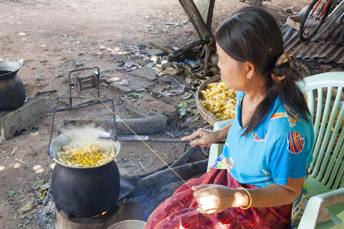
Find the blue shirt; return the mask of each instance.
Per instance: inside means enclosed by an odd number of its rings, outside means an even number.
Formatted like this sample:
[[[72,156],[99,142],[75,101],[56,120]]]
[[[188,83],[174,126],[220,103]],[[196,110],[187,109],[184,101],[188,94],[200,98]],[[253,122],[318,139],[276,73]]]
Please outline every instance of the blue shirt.
[[[261,188],[271,184],[286,185],[288,182],[288,178],[301,178],[307,176],[307,168],[311,161],[314,141],[314,132],[311,119],[307,120],[303,119],[299,114],[288,115],[284,106],[280,98],[276,97],[267,115],[259,125],[252,131],[248,135],[242,136],[244,129],[241,124],[241,105],[244,94],[238,91],[237,98],[236,115],[229,130],[224,148],[222,153],[215,162],[214,168],[223,169],[228,169],[232,176],[239,182],[243,184],[251,184]]]

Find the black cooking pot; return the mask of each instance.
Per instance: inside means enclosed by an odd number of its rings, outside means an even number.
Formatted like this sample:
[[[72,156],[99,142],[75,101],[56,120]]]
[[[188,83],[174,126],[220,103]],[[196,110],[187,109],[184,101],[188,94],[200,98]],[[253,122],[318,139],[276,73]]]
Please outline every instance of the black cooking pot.
[[[19,107],[24,104],[26,97],[25,89],[23,84],[17,75],[17,73],[23,65],[23,59],[18,61],[0,61],[0,111],[10,110],[15,109]]]
[[[51,189],[52,197],[57,209],[62,211],[70,217],[87,217],[96,216],[104,212],[116,209],[118,197],[120,192],[120,176],[118,168],[114,160],[118,155],[120,151],[120,143],[106,140],[98,140],[99,136],[109,136],[109,133],[95,128],[85,128],[67,131],[53,140],[49,148],[49,153],[56,163],[52,176]],[[58,160],[58,153],[62,151],[63,147],[74,143],[80,140],[89,143],[96,140],[107,152],[113,152],[113,160],[109,161],[105,164],[94,167],[79,167],[71,165],[67,165]]]
[[[63,211],[71,217],[88,217],[95,216],[107,211],[115,209],[117,205],[118,196],[120,191],[120,178],[118,168],[114,161],[102,166],[94,168],[84,168],[80,169],[67,167],[57,163],[53,171],[51,187],[51,193],[57,209]]]

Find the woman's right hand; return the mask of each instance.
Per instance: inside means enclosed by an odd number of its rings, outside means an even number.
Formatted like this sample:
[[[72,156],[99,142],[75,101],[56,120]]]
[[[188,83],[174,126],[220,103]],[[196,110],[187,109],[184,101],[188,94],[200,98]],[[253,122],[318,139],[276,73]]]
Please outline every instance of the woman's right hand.
[[[219,139],[219,132],[201,128],[191,134],[180,139],[183,141],[190,141],[190,145],[193,147],[199,146],[202,147],[210,147],[212,143],[213,144],[223,139]]]

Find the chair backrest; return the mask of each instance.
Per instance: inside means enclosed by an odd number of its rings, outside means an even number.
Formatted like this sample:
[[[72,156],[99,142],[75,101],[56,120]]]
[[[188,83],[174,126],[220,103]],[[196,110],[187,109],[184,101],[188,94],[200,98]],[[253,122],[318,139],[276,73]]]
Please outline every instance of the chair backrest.
[[[343,91],[344,85],[344,72],[329,72],[315,75],[305,78],[303,86],[301,85],[306,94],[309,109],[313,118],[315,137],[315,144],[313,152],[313,160],[309,169],[310,175],[315,179],[330,189],[336,189],[344,186],[344,113],[344,95]]]

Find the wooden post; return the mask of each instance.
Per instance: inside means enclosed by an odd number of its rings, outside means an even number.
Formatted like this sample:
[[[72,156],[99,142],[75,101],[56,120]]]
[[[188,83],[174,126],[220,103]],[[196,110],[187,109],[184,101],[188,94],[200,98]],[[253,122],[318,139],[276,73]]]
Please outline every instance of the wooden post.
[[[208,29],[211,30],[212,19],[213,17],[213,12],[214,8],[215,0],[195,0],[195,4],[203,19]]]
[[[211,36],[211,33],[203,19],[201,15],[193,1],[194,0],[179,0],[180,3],[184,10],[190,21],[194,26],[201,40],[209,40]]]

